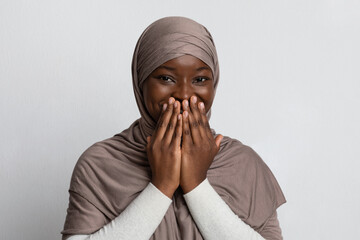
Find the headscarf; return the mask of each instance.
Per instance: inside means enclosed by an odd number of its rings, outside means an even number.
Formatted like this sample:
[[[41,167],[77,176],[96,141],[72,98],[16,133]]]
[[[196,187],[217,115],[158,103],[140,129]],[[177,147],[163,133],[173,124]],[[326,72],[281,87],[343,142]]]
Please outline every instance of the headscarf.
[[[142,84],[150,73],[161,64],[174,58],[187,54],[197,57],[210,67],[214,76],[214,87],[216,88],[219,78],[218,62],[214,43],[210,34],[205,27],[195,21],[182,17],[167,17],[159,20],[150,25],[143,33],[139,39],[134,52],[132,68],[134,93],[141,117],[137,120],[127,129],[113,137],[94,144],[81,155],[74,169],[69,189],[70,197],[64,229],[62,232],[64,240],[68,235],[83,234],[90,234],[98,230],[120,214],[139,194],[147,186],[151,179],[151,172],[146,153],[146,137],[152,134],[155,124],[146,109],[142,93]],[[215,157],[207,173],[207,177],[210,183],[216,191],[239,218],[261,233],[269,219],[276,214],[276,208],[286,201],[279,185],[270,170],[262,160],[251,148],[232,138],[224,136],[218,153]],[[159,226],[150,239],[203,239],[189,212],[183,197],[183,191],[179,187],[173,195],[173,201]],[[215,132],[212,128],[212,132],[215,137]]]
[[[217,87],[219,79],[219,67],[217,54],[213,39],[209,31],[202,25],[188,18],[180,17],[166,17],[156,21],[144,30],[138,41],[134,52],[132,64],[133,88],[136,100],[141,116],[140,122],[144,132],[148,137],[153,131],[156,124],[148,112],[145,105],[142,89],[144,82],[149,75],[153,71],[162,64],[172,59],[185,55],[191,55],[201,60],[211,68],[213,75],[213,81],[215,92]],[[210,109],[207,114],[209,120],[212,113]]]

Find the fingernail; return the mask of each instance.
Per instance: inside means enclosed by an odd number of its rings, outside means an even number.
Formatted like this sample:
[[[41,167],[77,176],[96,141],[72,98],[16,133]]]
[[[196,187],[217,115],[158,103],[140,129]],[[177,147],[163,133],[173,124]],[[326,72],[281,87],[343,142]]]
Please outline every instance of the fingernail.
[[[202,102],[200,102],[200,109],[203,110],[204,108],[204,103]]]
[[[184,105],[185,108],[189,107],[188,106],[188,100],[185,100]]]
[[[196,103],[197,99],[196,95],[195,97],[194,95],[191,100],[192,100],[193,103]]]
[[[186,119],[188,116],[188,112],[186,111],[184,111],[183,114]]]
[[[166,102],[164,105],[163,103],[163,110],[166,110],[167,106]]]
[[[174,98],[170,97],[172,98],[169,98],[169,104],[175,103],[173,102],[175,101]]]
[[[175,101],[174,106],[176,108],[178,103],[176,102],[178,101]]]
[[[182,119],[181,118],[181,114],[178,114],[178,120]]]

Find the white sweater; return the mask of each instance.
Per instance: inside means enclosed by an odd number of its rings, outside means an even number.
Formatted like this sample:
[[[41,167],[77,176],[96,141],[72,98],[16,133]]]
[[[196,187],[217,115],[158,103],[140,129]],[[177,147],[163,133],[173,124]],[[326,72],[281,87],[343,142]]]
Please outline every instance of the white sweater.
[[[141,192],[137,198],[133,200],[123,212],[117,217],[98,231],[90,235],[73,235],[66,240],[135,240],[148,240],[153,234],[165,215],[172,201],[152,184],[150,182],[147,187]],[[241,220],[228,206],[217,193],[210,184],[206,179],[194,189],[183,196],[185,200],[192,216],[203,237],[207,240],[217,239],[228,240],[234,239],[241,240],[260,240],[264,239],[261,235]],[[141,226],[141,231],[139,231],[139,226]]]

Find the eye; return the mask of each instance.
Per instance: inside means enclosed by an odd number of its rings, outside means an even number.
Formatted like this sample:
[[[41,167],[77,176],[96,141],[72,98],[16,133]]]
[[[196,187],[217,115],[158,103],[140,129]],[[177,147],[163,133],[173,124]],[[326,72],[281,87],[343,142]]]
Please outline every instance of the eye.
[[[169,76],[161,75],[157,77],[159,79],[165,82],[173,82],[173,79]]]
[[[202,83],[210,79],[207,77],[198,77],[193,81],[196,83]]]

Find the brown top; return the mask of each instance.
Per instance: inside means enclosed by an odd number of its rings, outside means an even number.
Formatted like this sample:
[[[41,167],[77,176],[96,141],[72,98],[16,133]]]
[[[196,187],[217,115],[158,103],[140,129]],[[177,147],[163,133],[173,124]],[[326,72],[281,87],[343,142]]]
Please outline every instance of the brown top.
[[[64,237],[77,234],[90,234],[98,230],[117,216],[129,205],[147,185],[151,179],[151,172],[146,153],[146,137],[152,134],[156,124],[147,111],[144,102],[142,92],[142,83],[146,78],[156,67],[173,58],[187,54],[193,55],[209,65],[213,72],[215,90],[219,79],[219,70],[215,46],[210,33],[200,24],[190,19],[179,17],[168,17],[159,20],[150,25],[141,36],[134,51],[133,64],[133,83],[134,91],[141,118],[135,121],[129,128],[109,139],[96,143],[84,152],[76,164],[72,177],[69,191],[70,195],[69,206],[63,232]],[[244,145],[237,140],[225,136],[221,143],[219,152],[215,157],[207,173],[207,177],[210,183],[231,209],[244,221],[260,233],[266,232],[268,239],[280,239],[279,230],[271,231],[269,227],[276,219],[276,209],[286,201],[279,185],[270,170],[257,154],[249,147]],[[159,226],[154,233],[151,239],[203,239],[188,210],[180,187],[174,194],[172,203]],[[207,117],[210,118],[210,110]],[[214,136],[217,134],[212,130]]]

